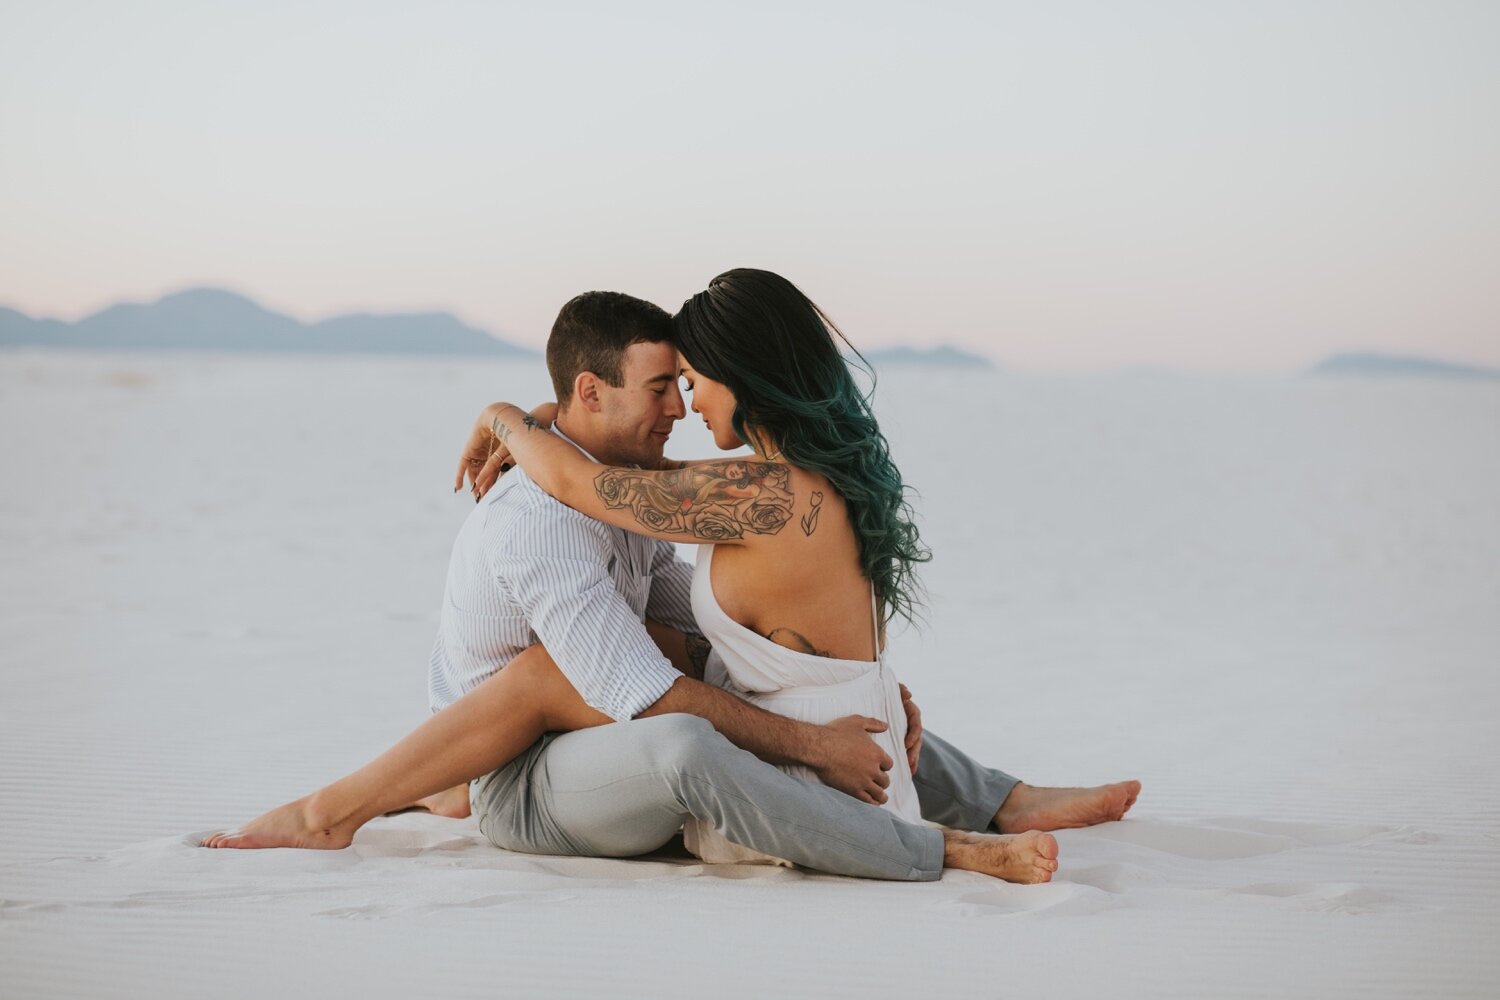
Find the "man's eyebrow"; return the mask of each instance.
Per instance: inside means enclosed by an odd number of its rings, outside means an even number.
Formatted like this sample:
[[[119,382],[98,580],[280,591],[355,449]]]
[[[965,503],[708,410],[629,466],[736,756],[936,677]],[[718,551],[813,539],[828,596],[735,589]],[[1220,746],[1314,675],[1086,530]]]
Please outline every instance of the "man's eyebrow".
[[[670,373],[661,373],[646,380],[646,384],[661,382],[670,382],[675,381],[676,376]]]

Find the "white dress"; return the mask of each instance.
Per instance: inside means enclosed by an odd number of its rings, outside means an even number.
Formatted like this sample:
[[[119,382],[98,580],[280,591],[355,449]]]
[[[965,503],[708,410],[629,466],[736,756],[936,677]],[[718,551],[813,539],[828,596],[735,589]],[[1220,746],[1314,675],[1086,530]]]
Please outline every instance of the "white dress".
[[[721,661],[728,678],[712,678],[740,697],[766,710],[817,725],[857,713],[887,722],[888,730],[872,736],[893,760],[885,807],[907,821],[921,823],[920,807],[904,751],[906,723],[897,680],[878,653],[875,662],[837,659],[800,652],[779,644],[734,621],[721,608],[712,589],[713,544],[700,545],[692,587],[691,602],[696,621]],[[733,843],[708,824],[689,817],[683,831],[687,850],[707,862],[791,864]],[[788,765],[781,768],[793,776],[815,782],[821,780],[809,767]],[[872,590],[871,625],[879,647]]]

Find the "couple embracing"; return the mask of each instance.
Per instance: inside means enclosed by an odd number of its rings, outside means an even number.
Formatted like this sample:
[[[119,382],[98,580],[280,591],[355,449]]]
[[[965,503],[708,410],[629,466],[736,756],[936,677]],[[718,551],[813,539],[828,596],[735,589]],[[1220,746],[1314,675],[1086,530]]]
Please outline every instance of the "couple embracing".
[[[1140,791],[1138,781],[1081,789],[1037,788],[977,763],[929,731],[884,658],[885,625],[915,612],[915,566],[926,558],[886,441],[838,346],[843,335],[794,284],[770,272],[738,268],[717,277],[674,316],[622,293],[588,292],[563,306],[546,347],[557,403],[530,413],[501,402],[484,409],[459,465],[479,501],[455,540],[430,676],[431,717],[382,756],[341,780],[203,844],[212,847],[343,848],[369,819],[414,803],[449,817],[476,814],[482,834],[501,848],[529,853],[626,857],[653,852],[682,832],[688,849],[707,862],[792,863],[840,875],[929,881],[951,866],[1022,883],[1046,882],[1059,867],[1055,830],[1121,819]],[[673,424],[686,415],[680,384],[724,451],[750,446],[754,456],[683,462],[662,457]],[[676,542],[700,543],[696,569],[677,557]]]

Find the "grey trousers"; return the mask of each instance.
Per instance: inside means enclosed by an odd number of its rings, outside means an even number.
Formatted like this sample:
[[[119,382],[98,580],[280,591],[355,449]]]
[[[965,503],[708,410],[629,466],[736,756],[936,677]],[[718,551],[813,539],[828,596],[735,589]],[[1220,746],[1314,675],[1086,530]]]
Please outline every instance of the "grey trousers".
[[[511,763],[471,783],[471,802],[482,833],[499,848],[535,854],[627,857],[656,851],[671,840],[689,815],[710,823],[737,844],[811,868],[842,875],[917,881],[938,879],[942,871],[943,845],[940,830],[903,821],[888,810],[871,806],[823,785],[794,778],[730,743],[703,718],[675,713],[545,737]],[[984,830],[1017,780],[977,764],[931,733],[926,733],[917,786],[924,817],[950,827]]]

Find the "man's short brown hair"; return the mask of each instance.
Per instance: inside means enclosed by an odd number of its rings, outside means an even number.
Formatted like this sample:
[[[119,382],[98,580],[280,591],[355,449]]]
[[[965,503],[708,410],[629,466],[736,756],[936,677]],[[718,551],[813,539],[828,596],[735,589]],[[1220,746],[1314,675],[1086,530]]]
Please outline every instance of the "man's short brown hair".
[[[546,350],[546,359],[558,405],[565,407],[571,402],[576,378],[582,372],[591,372],[614,388],[623,385],[623,357],[628,348],[635,343],[656,343],[672,340],[672,322],[669,313],[652,303],[618,292],[590,291],[577,296],[563,306],[551,330]]]

